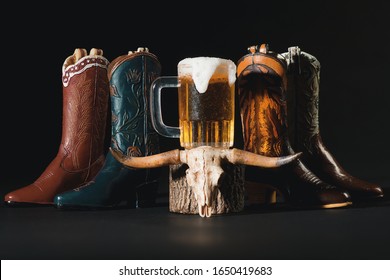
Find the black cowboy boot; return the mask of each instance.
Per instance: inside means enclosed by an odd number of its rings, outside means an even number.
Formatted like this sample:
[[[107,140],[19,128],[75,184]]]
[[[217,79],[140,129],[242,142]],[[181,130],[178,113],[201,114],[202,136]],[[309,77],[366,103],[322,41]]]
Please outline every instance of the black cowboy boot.
[[[240,106],[240,111],[243,133],[244,149],[248,151],[266,156],[284,156],[295,153],[291,147],[288,137],[286,96],[287,82],[286,73],[287,69],[286,62],[282,56],[268,50],[268,45],[249,47],[249,53],[241,58],[237,64],[237,84]],[[249,196],[254,192],[266,190],[261,202],[272,203],[279,201],[276,194],[281,194],[280,198],[291,205],[299,207],[328,208],[344,207],[351,204],[350,197],[347,192],[337,187],[324,182],[313,173],[298,159],[290,164],[276,169],[264,169],[247,166],[245,170],[246,189]],[[250,204],[257,200],[249,198]]]
[[[353,202],[371,199],[375,199],[383,197],[383,191],[381,187],[375,184],[361,180],[349,174],[339,163],[324,144],[321,138],[319,124],[319,95],[320,73],[320,62],[313,56],[305,52],[301,52],[299,47],[291,47],[288,52],[283,54],[288,63],[288,91],[289,125],[288,123],[290,139],[293,147],[296,151],[303,152],[301,159],[307,167],[323,180],[346,190],[350,193]]]
[[[126,55],[119,56],[111,62],[108,68],[108,77],[110,85],[111,115],[112,122],[111,131],[111,148],[118,150],[125,154],[135,156],[145,156],[159,153],[159,137],[151,125],[149,106],[149,90],[151,82],[161,74],[161,66],[156,56],[145,49],[140,48],[135,52],[130,52]],[[109,208],[121,206],[125,203],[129,207],[146,207],[154,205],[158,186],[159,169],[130,169],[125,167],[113,157],[109,152],[104,165],[95,178],[87,184],[71,191],[60,194],[55,199],[55,205],[59,208]]]

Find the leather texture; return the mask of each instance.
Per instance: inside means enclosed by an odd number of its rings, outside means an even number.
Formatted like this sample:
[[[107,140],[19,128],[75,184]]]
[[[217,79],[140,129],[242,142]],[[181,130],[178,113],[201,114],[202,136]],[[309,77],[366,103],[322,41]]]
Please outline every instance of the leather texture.
[[[111,118],[111,148],[119,150],[124,154],[135,156],[145,156],[159,153],[159,136],[151,125],[149,105],[149,92],[152,81],[161,74],[161,66],[156,56],[146,49],[139,49],[138,51],[119,56],[110,63],[107,76],[110,84]],[[159,173],[159,169],[130,169],[124,166],[113,157],[111,153],[108,152],[104,165],[95,178],[83,186],[59,195],[55,198],[55,205],[59,208],[92,208],[101,209],[119,207],[146,207],[153,206],[156,201]]]
[[[268,46],[264,44],[259,46],[249,48],[250,53],[242,57],[237,64],[237,86],[239,98],[241,122],[243,131],[244,149],[248,151],[266,156],[283,156],[295,153],[290,144],[288,136],[287,119],[287,99],[286,95],[287,85],[287,64],[282,56],[268,50]],[[291,163],[276,169],[264,169],[246,166],[245,174],[246,185],[261,188],[273,189],[279,192],[286,202],[294,206],[303,207],[333,208],[347,206],[351,203],[349,193],[323,181],[313,173],[299,159]]]
[[[46,168],[36,181],[29,185],[18,189],[5,195],[5,201],[11,204],[27,203],[36,204],[53,204],[53,200],[56,194],[81,186],[92,179],[101,168],[105,160],[104,151],[104,146],[109,96],[109,87],[107,75],[108,60],[102,56],[102,50],[94,49],[94,54],[88,55],[85,49],[76,49],[73,55],[69,56],[64,62],[62,79],[63,85],[63,104],[62,137],[57,155]],[[82,55],[76,58],[76,53]]]
[[[324,144],[320,135],[319,114],[320,63],[313,55],[303,52],[296,46],[294,51],[283,54],[289,62],[288,81],[288,101],[291,112],[289,115],[289,133],[294,150],[303,152],[302,160],[307,167],[314,172],[317,176],[325,181],[340,187],[348,191],[352,198],[353,202],[375,199],[383,197],[383,190],[379,185],[354,177],[345,170]]]

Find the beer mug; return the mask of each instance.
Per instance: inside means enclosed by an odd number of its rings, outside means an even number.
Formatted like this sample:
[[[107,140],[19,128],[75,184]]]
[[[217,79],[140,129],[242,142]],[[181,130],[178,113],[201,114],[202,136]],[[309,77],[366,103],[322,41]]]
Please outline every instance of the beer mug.
[[[231,60],[214,57],[196,57],[192,58],[185,58],[178,63],[178,76],[161,76],[157,78],[152,82],[150,92],[151,120],[153,126],[158,133],[163,136],[173,138],[180,138],[180,145],[185,148],[189,149],[201,146],[208,146],[226,148],[233,146],[234,134],[234,124],[236,65]],[[171,88],[174,87],[178,88],[178,101],[179,127],[174,127],[165,125],[162,118],[161,101],[161,92],[163,88]]]

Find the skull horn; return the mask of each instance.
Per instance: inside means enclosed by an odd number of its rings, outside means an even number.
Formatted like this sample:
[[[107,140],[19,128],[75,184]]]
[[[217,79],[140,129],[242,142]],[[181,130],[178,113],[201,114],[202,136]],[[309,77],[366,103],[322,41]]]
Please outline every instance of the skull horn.
[[[142,157],[132,157],[123,155],[120,151],[113,149],[110,146],[110,151],[116,160],[129,167],[138,168],[153,168],[160,167],[168,165],[172,165],[181,163],[180,158],[180,150],[178,149],[173,150],[154,155]]]
[[[286,164],[298,158],[302,152],[291,155],[279,157],[269,157],[257,154],[250,152],[234,148],[228,151],[227,156],[228,161],[234,164],[239,164],[262,167],[273,168]]]

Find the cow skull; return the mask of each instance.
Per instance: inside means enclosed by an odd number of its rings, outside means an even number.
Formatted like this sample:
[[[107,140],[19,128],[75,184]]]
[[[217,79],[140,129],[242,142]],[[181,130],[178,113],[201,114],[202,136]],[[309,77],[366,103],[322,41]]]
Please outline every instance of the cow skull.
[[[194,191],[195,197],[198,203],[199,215],[202,217],[210,217],[214,200],[216,199],[217,194],[217,190],[220,184],[220,180],[224,172],[221,166],[222,161],[225,160],[233,164],[240,164],[270,168],[274,168],[290,162],[296,159],[301,154],[299,153],[282,157],[268,157],[235,148],[231,149],[216,148],[209,146],[202,146],[197,148],[181,150],[177,149],[150,156],[142,157],[135,157],[123,155],[120,151],[110,148],[110,151],[117,160],[126,166],[134,168],[153,168],[184,163],[189,167],[186,171],[186,177],[188,185],[192,187]]]

